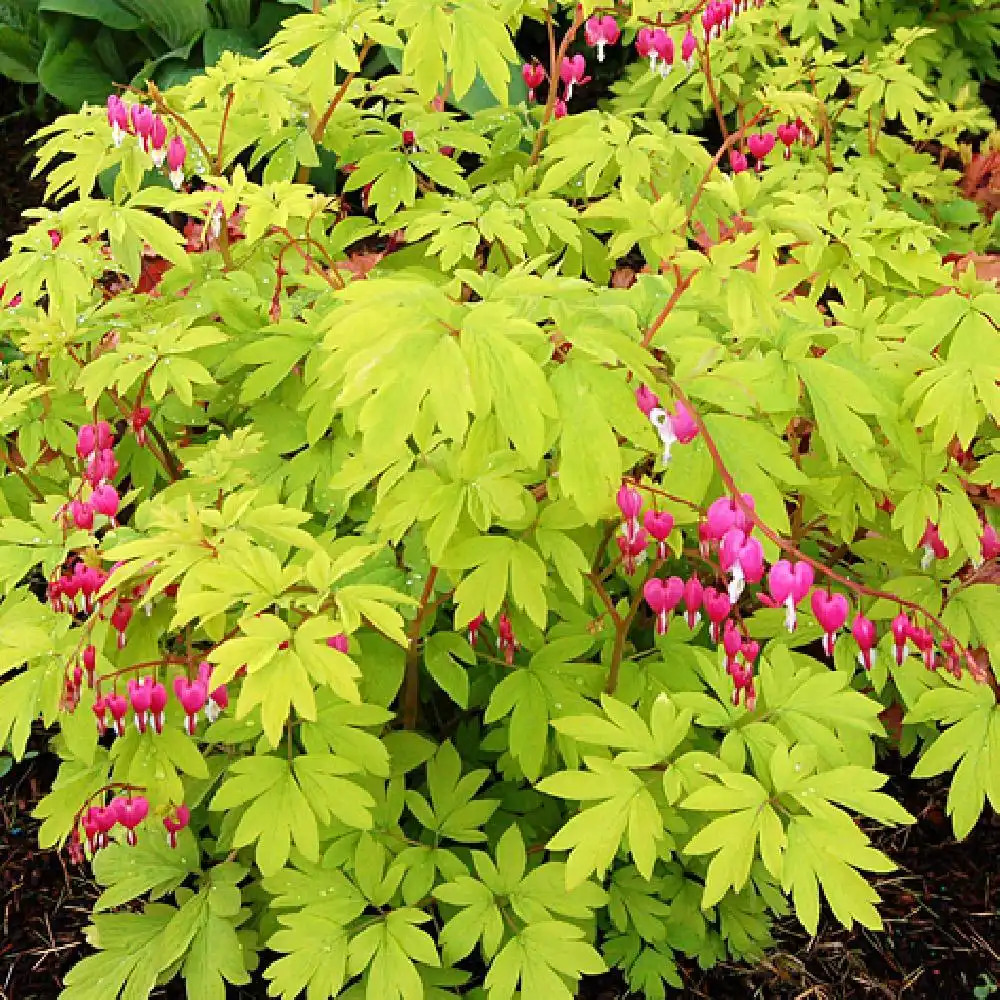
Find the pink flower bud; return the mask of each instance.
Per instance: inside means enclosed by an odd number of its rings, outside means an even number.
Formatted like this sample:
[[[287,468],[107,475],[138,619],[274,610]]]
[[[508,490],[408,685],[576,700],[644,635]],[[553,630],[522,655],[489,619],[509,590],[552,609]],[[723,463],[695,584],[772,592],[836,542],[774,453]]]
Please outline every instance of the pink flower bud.
[[[568,113],[568,107],[566,101],[561,98],[556,100],[554,107],[554,118],[559,119],[564,118]]]
[[[107,708],[113,718],[116,735],[123,736],[125,732],[125,718],[128,711],[128,700],[123,696],[116,694],[111,694],[106,699]]]
[[[190,810],[188,806],[182,803],[174,809],[173,815],[168,815],[163,818],[163,824],[167,832],[168,845],[172,848],[176,848],[177,844],[177,834],[188,825],[190,818]]]
[[[908,616],[901,611],[893,620],[891,624],[891,630],[893,638],[893,649],[896,665],[901,667],[907,656],[907,640],[910,636],[911,624]]]
[[[77,456],[82,460],[89,458],[96,449],[96,432],[94,426],[89,424],[84,424],[78,430],[76,448]]]
[[[657,395],[644,385],[640,385],[635,394],[637,404],[639,408],[648,419],[652,410],[660,407],[660,401]]]
[[[997,558],[1000,554],[1000,535],[990,522],[983,522],[983,532],[981,538],[981,554],[984,561],[989,561]]]
[[[648,510],[644,514],[643,523],[650,536],[657,541],[657,558],[665,559],[668,555],[666,542],[674,527],[674,517],[668,512],[659,512]]]
[[[187,154],[186,146],[182,138],[174,135],[169,144],[167,150],[166,161],[169,173],[169,178],[175,190],[179,190],[184,178],[183,167]]]
[[[747,170],[749,165],[747,157],[740,151],[736,149],[730,149],[729,154],[729,161],[731,170],[735,174],[741,173]]]
[[[84,530],[88,530],[92,529],[94,522],[94,510],[90,503],[77,500],[73,500],[70,505],[70,510],[74,524],[78,528]]]
[[[537,62],[522,64],[522,77],[528,89],[528,97],[529,101],[535,101],[535,92],[544,82],[546,78],[546,73],[544,68]]]
[[[118,647],[123,649],[126,643],[125,634],[134,612],[133,606],[127,602],[119,602],[112,613],[110,621],[112,626],[118,633]]]
[[[347,654],[349,649],[349,641],[348,636],[342,632],[335,635],[328,637],[326,641],[329,647],[343,654]],[[478,624],[476,626],[476,631],[485,619],[485,615],[480,615]],[[470,622],[469,627],[471,632],[474,623]],[[475,640],[470,640],[473,645]]]
[[[698,435],[698,427],[690,410],[682,402],[677,402],[675,406],[675,412],[670,415],[670,422],[676,440],[683,445],[689,443]]]
[[[785,147],[784,156],[788,160],[791,156],[791,148],[798,139],[800,134],[800,130],[798,124],[794,123],[788,123],[777,126],[777,134],[779,139]]]
[[[689,29],[682,40],[681,51],[682,58],[689,70],[692,68],[694,54],[697,48],[697,40],[692,31]]]
[[[712,641],[718,643],[720,636],[720,627],[727,618],[731,610],[732,605],[726,592],[721,592],[711,587],[704,589],[703,598],[703,605],[710,624],[710,637]]]
[[[119,509],[120,499],[116,489],[108,484],[98,486],[93,492],[90,501],[97,512],[113,520]]]
[[[642,498],[640,493],[636,490],[623,483],[616,495],[616,501],[623,518],[627,520],[633,520],[637,518],[642,506]]]
[[[865,670],[871,670],[873,659],[873,650],[877,641],[877,635],[874,623],[869,619],[860,613],[855,616],[852,626],[852,633],[859,648],[859,661]]]
[[[468,623],[467,628],[469,644],[473,647],[477,645],[479,632],[486,619],[485,614],[481,613]],[[332,637],[328,640],[328,644],[333,639],[338,637]],[[346,652],[346,648],[341,651]]]

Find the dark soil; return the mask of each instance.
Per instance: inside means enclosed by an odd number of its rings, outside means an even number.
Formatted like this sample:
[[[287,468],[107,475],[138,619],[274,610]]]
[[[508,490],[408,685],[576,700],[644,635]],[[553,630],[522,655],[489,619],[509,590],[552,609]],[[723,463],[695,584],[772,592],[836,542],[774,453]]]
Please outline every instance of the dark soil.
[[[724,965],[706,972],[689,965],[683,969],[687,995],[715,1000],[807,1000],[896,1000],[939,997],[946,1000],[989,996],[988,987],[1000,980],[1000,868],[1000,819],[988,813],[965,842],[955,843],[943,808],[948,786],[943,782],[918,783],[904,777],[901,761],[887,762],[896,773],[887,789],[918,818],[914,827],[896,830],[872,829],[872,840],[899,865],[899,871],[874,879],[883,901],[884,932],[848,931],[828,921],[812,940],[790,920],[777,927],[778,947],[756,966]],[[0,1000],[50,1000],[58,995],[64,974],[88,950],[82,935],[97,891],[86,865],[74,866],[65,855],[37,849],[37,822],[28,814],[52,781],[57,762],[45,752],[16,766],[0,784],[0,897],[3,901],[3,935],[0,941]],[[622,1000],[627,994],[617,977],[606,977],[586,983],[580,1000]],[[264,984],[232,991],[232,1000],[264,1000]],[[180,999],[183,991],[170,989],[160,996]]]
[[[26,221],[20,216],[24,209],[41,205],[44,189],[42,180],[29,178],[34,165],[29,145],[32,136],[44,123],[38,120],[32,111],[22,106],[17,88],[0,77],[0,257],[5,256],[8,249],[7,238],[26,229]]]

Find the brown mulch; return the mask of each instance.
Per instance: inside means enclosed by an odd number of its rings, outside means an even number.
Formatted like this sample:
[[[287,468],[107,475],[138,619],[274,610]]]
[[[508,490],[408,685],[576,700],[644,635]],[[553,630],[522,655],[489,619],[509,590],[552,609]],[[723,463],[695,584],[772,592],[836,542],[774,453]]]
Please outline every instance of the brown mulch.
[[[874,879],[883,901],[884,932],[848,931],[828,920],[812,940],[789,919],[776,928],[777,947],[756,966],[726,964],[704,972],[689,964],[683,968],[687,996],[717,1000],[907,1000],[988,997],[991,984],[1000,982],[1000,819],[989,812],[964,842],[955,842],[943,810],[947,789],[945,782],[914,782],[902,776],[903,764],[890,760],[890,769],[897,773],[886,790],[900,799],[918,820],[911,828],[871,830],[872,840],[900,866],[900,871]],[[65,855],[37,849],[37,822],[28,814],[53,779],[57,762],[45,752],[18,765],[0,783],[0,897],[3,901],[3,934],[0,940],[0,1000],[55,1000],[66,972],[87,950],[82,936],[97,889],[86,865],[74,866]],[[585,983],[580,1000],[622,1000],[627,995],[616,977],[604,977]],[[264,998],[263,983],[232,992],[233,998]],[[182,990],[170,990],[160,995],[182,997]]]

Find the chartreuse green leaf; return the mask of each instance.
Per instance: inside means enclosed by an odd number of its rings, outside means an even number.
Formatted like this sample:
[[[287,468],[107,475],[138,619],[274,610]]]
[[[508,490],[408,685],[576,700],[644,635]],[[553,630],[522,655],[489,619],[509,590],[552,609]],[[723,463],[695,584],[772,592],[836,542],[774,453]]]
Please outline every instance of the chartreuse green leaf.
[[[462,708],[468,707],[469,691],[469,675],[466,668],[476,662],[475,652],[464,637],[455,633],[441,632],[428,638],[424,645],[424,661],[428,671],[437,684]]]
[[[913,771],[915,778],[930,777],[955,767],[947,800],[947,812],[951,817],[956,837],[961,839],[968,835],[983,811],[987,798],[995,810],[1000,802],[1000,778],[997,771],[1000,760],[1000,710],[988,685],[976,683],[967,677],[960,683],[949,682],[947,686],[925,691],[904,719],[904,723],[935,722],[944,729],[926,749]]]
[[[257,865],[265,875],[276,873],[288,859],[292,843],[307,859],[317,860],[319,856],[319,823],[328,824],[332,816],[347,826],[365,829],[372,825],[371,811],[376,801],[359,785],[341,776],[356,772],[356,766],[330,754],[317,755],[307,754],[296,758],[293,765],[275,756],[256,756],[236,761],[230,768],[229,776],[212,798],[209,808],[219,811],[245,806],[232,835],[233,846],[238,848],[256,842]]]
[[[150,994],[162,973],[182,960],[189,984],[208,1000],[221,1000],[226,994],[226,983],[243,984],[249,981],[242,945],[235,930],[249,912],[241,909],[241,892],[237,885],[245,876],[247,870],[231,862],[214,867],[203,876],[200,891],[178,890],[178,907],[160,903],[150,903],[139,913],[96,914],[86,936],[90,944],[100,950],[78,963],[67,975],[62,996],[77,1000],[119,1000],[141,1000]]]
[[[605,971],[605,964],[596,950],[583,940],[584,932],[574,925],[561,921],[550,920],[530,924],[509,940],[491,964],[486,976],[485,985],[490,1000],[512,1000],[519,987],[522,996],[543,996],[561,1000],[572,1000],[575,991],[573,986],[581,975],[595,975]]]
[[[440,745],[435,757],[426,764],[428,797],[415,790],[406,791],[406,803],[417,819],[425,828],[440,836],[463,843],[483,842],[487,838],[479,828],[487,822],[499,805],[497,800],[477,799],[476,795],[488,778],[488,771],[477,770],[461,775],[462,761],[451,742]]]

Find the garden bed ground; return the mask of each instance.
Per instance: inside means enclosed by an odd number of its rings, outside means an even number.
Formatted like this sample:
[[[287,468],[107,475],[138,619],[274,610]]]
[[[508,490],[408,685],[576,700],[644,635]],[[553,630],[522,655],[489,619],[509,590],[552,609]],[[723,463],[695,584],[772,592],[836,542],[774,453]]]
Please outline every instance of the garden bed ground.
[[[872,831],[873,840],[901,867],[896,873],[873,880],[882,897],[886,932],[850,931],[827,922],[813,940],[789,921],[778,928],[778,948],[756,967],[722,966],[707,973],[690,966],[683,970],[688,996],[721,1000],[807,1000],[912,1000],[935,997],[956,1000],[990,997],[994,983],[1000,983],[1000,819],[988,813],[965,842],[955,843],[943,810],[947,786],[942,782],[915,782],[903,777],[901,761],[886,762],[895,773],[888,788],[919,820],[909,829]],[[3,934],[0,940],[0,1000],[50,1000],[58,995],[64,973],[87,951],[82,935],[97,891],[85,866],[73,866],[64,855],[36,849],[37,823],[28,815],[54,776],[57,761],[43,753],[15,767],[0,784],[0,897],[3,901]],[[621,1000],[625,995],[617,979],[611,977],[586,983],[580,1000]],[[231,992],[232,1000],[264,1000],[264,983]],[[160,996],[181,999],[183,991],[166,991]]]

